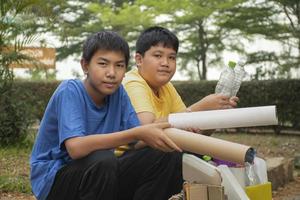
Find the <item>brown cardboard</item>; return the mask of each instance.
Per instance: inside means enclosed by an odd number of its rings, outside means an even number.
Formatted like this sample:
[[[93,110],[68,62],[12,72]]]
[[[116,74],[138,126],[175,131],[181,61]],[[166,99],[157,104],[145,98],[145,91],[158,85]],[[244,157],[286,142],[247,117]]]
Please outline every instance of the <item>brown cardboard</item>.
[[[212,200],[225,200],[224,189],[224,187],[222,186],[213,186],[211,185],[207,187],[208,191],[208,196],[209,198],[207,199]]]
[[[194,153],[203,155],[207,155],[223,160],[241,164],[243,165],[245,162],[245,157],[247,152],[251,147],[246,145],[240,144],[211,137],[199,134],[194,134],[187,131],[174,128],[168,128],[163,130],[173,142],[177,145],[183,150]]]
[[[187,182],[184,184],[185,200],[227,200],[227,199],[224,193],[224,187],[222,186],[212,185],[193,183],[189,183]]]
[[[202,184],[195,184],[185,183],[184,188],[185,192],[186,200],[208,200],[207,187],[206,185]]]

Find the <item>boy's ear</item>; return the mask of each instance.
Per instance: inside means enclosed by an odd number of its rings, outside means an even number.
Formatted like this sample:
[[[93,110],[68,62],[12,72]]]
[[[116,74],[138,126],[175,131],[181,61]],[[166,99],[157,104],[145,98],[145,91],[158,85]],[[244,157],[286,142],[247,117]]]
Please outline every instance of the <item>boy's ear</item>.
[[[85,75],[86,74],[88,73],[88,64],[85,59],[82,58],[80,62],[82,69]]]
[[[142,58],[143,58],[141,54],[140,53],[136,53],[135,56],[135,61],[137,66],[139,67],[142,63]]]

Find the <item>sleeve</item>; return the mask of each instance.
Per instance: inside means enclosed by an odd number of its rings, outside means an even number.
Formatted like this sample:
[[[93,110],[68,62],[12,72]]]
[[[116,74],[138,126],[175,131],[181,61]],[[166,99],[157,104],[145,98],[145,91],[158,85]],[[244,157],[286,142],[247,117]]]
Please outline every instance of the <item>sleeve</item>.
[[[126,130],[140,125],[140,123],[135,111],[131,103],[130,99],[127,94],[125,90],[123,88],[122,101],[122,125],[121,130]]]
[[[155,113],[155,110],[152,104],[151,97],[152,94],[149,91],[149,90],[146,85],[140,82],[136,81],[132,81],[125,84],[125,88],[127,93],[130,98],[132,104],[136,112],[137,113],[144,112],[148,112]]]
[[[58,94],[57,99],[56,111],[57,115],[58,123],[59,143],[61,148],[63,147],[64,149],[64,142],[65,140],[73,137],[84,136],[84,117],[82,108],[84,103],[80,100],[80,96],[78,91],[73,84],[67,82],[67,86]]]
[[[173,85],[170,83],[171,98],[173,103],[172,110],[171,108],[171,113],[175,113],[184,111],[186,108],[186,107],[180,96]]]

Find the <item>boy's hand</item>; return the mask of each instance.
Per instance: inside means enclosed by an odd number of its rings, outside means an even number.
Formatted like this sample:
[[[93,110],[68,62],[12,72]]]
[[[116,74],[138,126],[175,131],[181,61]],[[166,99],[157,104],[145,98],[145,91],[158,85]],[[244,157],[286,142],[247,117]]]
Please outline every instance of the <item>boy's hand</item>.
[[[236,96],[234,96],[230,98],[229,101],[229,102],[232,107],[236,107],[239,100],[240,99]]]
[[[171,152],[175,150],[181,152],[183,151],[164,133],[163,129],[171,127],[170,123],[164,122],[162,123],[154,123],[145,125],[138,127],[137,138],[138,140],[142,140],[143,141],[151,147],[166,152]]]

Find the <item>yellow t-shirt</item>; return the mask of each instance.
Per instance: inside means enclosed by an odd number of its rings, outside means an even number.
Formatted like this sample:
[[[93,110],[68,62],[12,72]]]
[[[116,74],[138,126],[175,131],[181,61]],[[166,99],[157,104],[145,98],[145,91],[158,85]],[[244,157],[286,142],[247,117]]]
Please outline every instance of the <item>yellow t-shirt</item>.
[[[174,87],[171,82],[168,83],[160,88],[159,93],[159,98],[155,95],[145,80],[141,77],[136,68],[126,73],[125,77],[122,82],[130,98],[131,102],[137,113],[144,112],[150,112],[155,114],[156,118],[167,117],[171,113],[182,112],[186,107],[181,98]]]
[[[160,88],[159,93],[159,97],[156,96],[148,85],[146,81],[140,76],[137,69],[132,69],[131,71],[127,72],[123,80],[122,84],[124,85],[125,89],[129,96],[132,104],[135,109],[136,113],[145,112],[150,112],[154,114],[156,118],[167,117],[171,113],[181,112],[186,109],[186,107],[181,98],[174,87],[170,82]],[[116,156],[120,156],[126,151],[131,148],[128,145],[124,145],[116,148],[114,152]]]

